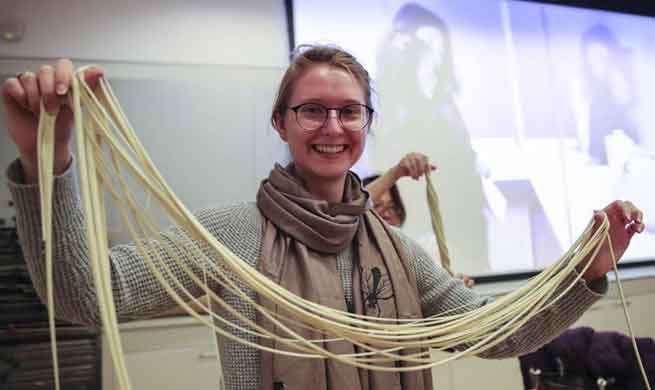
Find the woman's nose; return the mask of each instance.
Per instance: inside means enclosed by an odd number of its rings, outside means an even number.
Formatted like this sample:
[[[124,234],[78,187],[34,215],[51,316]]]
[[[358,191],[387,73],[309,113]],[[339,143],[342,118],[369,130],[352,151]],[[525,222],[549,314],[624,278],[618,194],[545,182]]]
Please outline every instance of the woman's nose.
[[[338,135],[343,134],[344,130],[339,120],[338,113],[336,110],[329,110],[327,116],[326,121],[322,129],[323,133],[327,135]]]

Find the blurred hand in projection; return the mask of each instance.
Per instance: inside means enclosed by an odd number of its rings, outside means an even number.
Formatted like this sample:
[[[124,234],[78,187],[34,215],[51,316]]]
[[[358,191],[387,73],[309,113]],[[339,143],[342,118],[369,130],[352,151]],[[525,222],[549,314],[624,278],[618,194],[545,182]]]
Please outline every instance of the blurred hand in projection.
[[[60,59],[54,66],[47,64],[40,67],[37,74],[27,71],[4,81],[2,85],[2,103],[5,114],[5,124],[12,139],[15,143],[20,153],[20,159],[26,184],[34,182],[38,176],[37,167],[37,130],[42,100],[46,111],[53,113],[59,110],[56,126],[54,174],[61,174],[67,167],[71,161],[70,143],[73,118],[72,111],[67,105],[67,97],[72,81],[73,63],[67,59]],[[103,71],[97,68],[93,68],[86,71],[85,76],[86,81],[93,88],[97,86],[99,78],[103,75]]]

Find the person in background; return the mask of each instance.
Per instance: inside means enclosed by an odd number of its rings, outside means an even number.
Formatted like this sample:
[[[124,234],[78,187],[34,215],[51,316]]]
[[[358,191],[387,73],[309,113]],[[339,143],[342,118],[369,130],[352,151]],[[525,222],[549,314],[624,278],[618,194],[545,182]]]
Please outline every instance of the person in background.
[[[401,228],[405,222],[406,218],[406,214],[404,204],[397,185],[397,181],[403,177],[410,177],[417,181],[426,174],[437,169],[437,167],[429,162],[429,158],[425,155],[420,153],[413,152],[406,155],[393,167],[388,170],[382,175],[376,174],[369,176],[363,179],[363,184],[370,194],[376,211],[386,222],[395,227]],[[463,281],[467,287],[473,287],[475,283],[474,279],[467,275],[461,274],[454,275]]]

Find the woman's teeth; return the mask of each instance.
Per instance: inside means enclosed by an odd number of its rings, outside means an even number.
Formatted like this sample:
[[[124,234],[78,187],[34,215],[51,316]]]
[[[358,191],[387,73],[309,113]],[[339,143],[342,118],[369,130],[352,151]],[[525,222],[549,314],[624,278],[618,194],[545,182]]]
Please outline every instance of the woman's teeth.
[[[313,148],[320,153],[334,154],[337,153],[341,152],[345,149],[345,145],[314,145]]]

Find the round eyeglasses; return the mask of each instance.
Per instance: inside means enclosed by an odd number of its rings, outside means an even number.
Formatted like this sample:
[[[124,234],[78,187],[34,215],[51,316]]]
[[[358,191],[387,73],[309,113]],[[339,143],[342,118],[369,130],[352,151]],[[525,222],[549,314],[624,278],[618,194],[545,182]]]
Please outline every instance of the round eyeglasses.
[[[344,129],[355,132],[363,130],[370,123],[374,110],[366,105],[360,104],[351,104],[338,108],[330,108],[318,103],[305,103],[292,107],[287,108],[295,112],[296,120],[299,126],[308,131],[312,131],[317,130],[324,126],[327,120],[329,111],[333,110],[337,112],[338,122]]]

